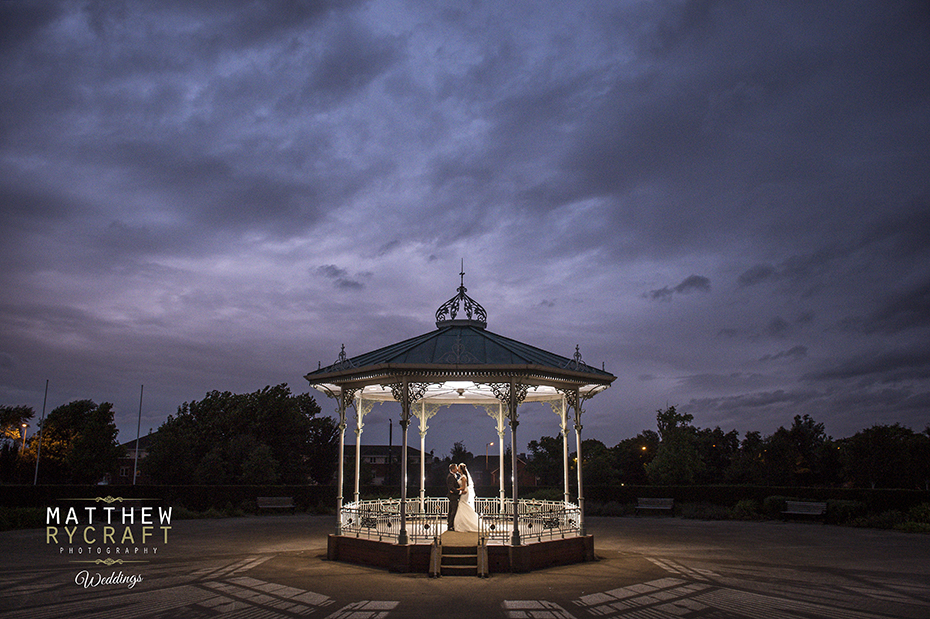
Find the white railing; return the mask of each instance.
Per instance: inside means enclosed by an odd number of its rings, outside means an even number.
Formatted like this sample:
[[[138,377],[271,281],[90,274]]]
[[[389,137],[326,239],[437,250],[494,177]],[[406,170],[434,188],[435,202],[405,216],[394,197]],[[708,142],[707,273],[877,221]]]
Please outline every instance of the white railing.
[[[577,505],[559,501],[520,499],[516,505],[521,543],[531,543],[579,536],[581,512]],[[399,499],[376,499],[344,504],[340,515],[341,535],[396,542],[401,526]],[[416,498],[407,499],[405,509],[407,537],[410,543],[429,543],[447,529],[448,497],[422,499]],[[487,543],[509,544],[512,538],[513,526],[513,500],[477,496],[475,508],[479,516],[479,535]]]

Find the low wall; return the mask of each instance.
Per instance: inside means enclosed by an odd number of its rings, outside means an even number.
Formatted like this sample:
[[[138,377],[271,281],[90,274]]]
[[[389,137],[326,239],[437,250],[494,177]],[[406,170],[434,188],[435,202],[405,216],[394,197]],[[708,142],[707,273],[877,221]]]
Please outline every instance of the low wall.
[[[402,545],[391,543],[344,536],[330,535],[328,539],[327,556],[329,560],[363,565],[405,573],[409,572],[428,573],[431,546],[423,544],[419,545]]]
[[[593,535],[527,544],[519,546],[493,545],[487,547],[489,573],[528,572],[558,566],[586,562],[595,560]],[[413,544],[401,545],[389,542],[334,535],[330,535],[328,539],[327,556],[329,560],[363,565],[397,572],[428,573],[431,547],[427,544]]]

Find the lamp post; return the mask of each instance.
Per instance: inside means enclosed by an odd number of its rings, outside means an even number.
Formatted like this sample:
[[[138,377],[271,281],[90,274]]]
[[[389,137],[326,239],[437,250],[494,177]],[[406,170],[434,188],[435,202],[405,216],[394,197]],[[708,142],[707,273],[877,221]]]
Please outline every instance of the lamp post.
[[[26,436],[28,425],[27,423],[22,423],[22,441],[21,454],[24,454],[25,446]]]
[[[34,480],[34,485],[37,485],[39,466],[39,460],[41,455],[42,437],[42,432],[44,424],[44,418],[46,407],[49,382],[48,378],[46,382],[44,401],[43,402],[42,413],[39,424],[37,453],[36,460]]]
[[[494,445],[493,441],[488,443],[486,443],[486,471],[488,467],[489,447]]]

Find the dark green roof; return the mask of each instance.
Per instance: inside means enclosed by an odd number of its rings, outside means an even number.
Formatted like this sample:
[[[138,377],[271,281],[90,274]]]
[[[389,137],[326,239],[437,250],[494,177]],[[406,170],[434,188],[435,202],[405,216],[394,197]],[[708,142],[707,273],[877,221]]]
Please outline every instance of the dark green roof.
[[[335,363],[307,374],[306,378],[313,384],[315,378],[341,372],[386,365],[419,366],[437,369],[436,366],[468,366],[476,370],[480,366],[530,366],[557,371],[566,370],[588,374],[596,382],[611,382],[615,377],[608,372],[589,366],[583,362],[578,354],[572,359],[490,332],[471,321],[451,321],[466,324],[453,324],[439,327],[434,331],[350,358],[341,358]]]

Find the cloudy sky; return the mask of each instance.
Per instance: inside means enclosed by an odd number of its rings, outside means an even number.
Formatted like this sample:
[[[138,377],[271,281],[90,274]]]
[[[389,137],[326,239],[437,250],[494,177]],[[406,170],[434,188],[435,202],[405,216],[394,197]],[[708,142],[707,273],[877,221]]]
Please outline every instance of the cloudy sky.
[[[488,310],[488,330],[570,357],[578,344],[584,360],[618,376],[612,388],[588,402],[584,434],[610,445],[655,425],[655,411],[670,404],[694,415],[697,426],[769,433],[808,413],[838,439],[877,423],[900,423],[919,431],[930,423],[930,15],[927,2],[441,2],[403,2],[99,2],[3,2],[0,14],[0,403],[41,408],[48,378],[48,410],[76,398],[114,402],[122,441],[135,438],[140,386],[144,386],[142,433],[210,390],[243,392],[286,381],[296,393],[310,391],[302,375],[335,360],[343,343],[351,356],[432,330],[435,308],[454,295],[464,259],[468,292]],[[477,454],[497,436],[483,411],[448,409],[431,422],[430,448],[446,454],[456,438]],[[522,414],[521,439],[557,434],[554,414],[530,407]],[[397,412],[387,405],[367,418],[365,442],[387,442],[388,420]]]

